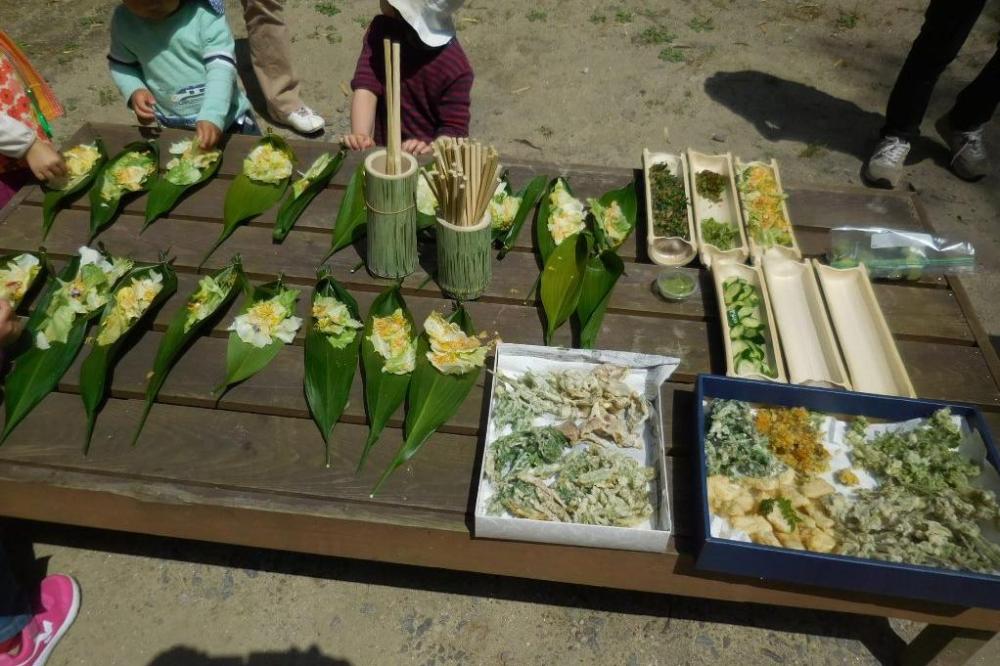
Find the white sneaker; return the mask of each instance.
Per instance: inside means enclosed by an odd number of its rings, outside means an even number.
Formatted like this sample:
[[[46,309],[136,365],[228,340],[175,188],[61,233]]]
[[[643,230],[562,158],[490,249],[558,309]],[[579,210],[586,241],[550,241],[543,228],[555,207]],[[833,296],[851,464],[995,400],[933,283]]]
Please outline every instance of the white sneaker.
[[[905,160],[910,150],[910,143],[900,138],[892,136],[886,136],[880,140],[871,156],[864,166],[862,173],[863,178],[869,185],[885,188],[895,188],[903,177]]]
[[[307,106],[303,105],[298,109],[290,114],[286,118],[286,122],[292,129],[301,134],[313,134],[322,130],[325,125],[324,119]]]

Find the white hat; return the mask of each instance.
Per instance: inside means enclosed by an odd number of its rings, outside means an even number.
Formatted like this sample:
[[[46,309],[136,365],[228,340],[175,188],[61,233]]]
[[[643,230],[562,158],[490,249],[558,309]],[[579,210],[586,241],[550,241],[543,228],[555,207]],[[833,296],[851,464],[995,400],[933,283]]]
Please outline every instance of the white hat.
[[[423,43],[431,47],[440,47],[445,45],[454,37],[456,32],[453,15],[464,3],[464,0],[387,0],[398,11],[402,19],[406,21],[415,31]]]

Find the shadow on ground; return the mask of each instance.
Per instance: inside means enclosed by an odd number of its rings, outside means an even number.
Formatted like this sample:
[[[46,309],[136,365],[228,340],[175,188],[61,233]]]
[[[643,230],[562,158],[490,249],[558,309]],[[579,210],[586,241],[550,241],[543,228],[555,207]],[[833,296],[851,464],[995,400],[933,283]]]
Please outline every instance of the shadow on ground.
[[[40,580],[48,563],[34,560],[30,545],[34,542],[168,560],[194,562],[254,572],[258,571],[459,595],[465,595],[588,610],[665,618],[700,622],[726,624],[860,641],[883,664],[895,664],[905,644],[884,618],[699,599],[451,571],[189,541],[84,528],[11,520],[5,538],[8,556],[16,572],[27,574],[19,580]],[[199,661],[190,660],[158,661],[153,665],[189,664],[210,666],[243,666],[243,661]],[[250,661],[245,666],[262,666],[300,662]],[[306,662],[302,664],[337,664],[329,661]]]
[[[705,90],[709,97],[753,124],[762,137],[770,141],[796,141],[851,155],[862,161],[867,158],[884,120],[882,114],[865,110],[853,102],[838,98],[814,87],[758,71],[744,70],[731,72],[717,72],[706,79]],[[943,145],[929,137],[920,137],[914,143],[908,164],[930,158],[940,165],[947,165],[949,155]]]
[[[252,66],[249,42],[245,37],[235,40],[235,53],[237,61],[237,71],[250,102],[259,117],[270,119],[267,103]]]
[[[349,661],[323,655],[315,645],[304,651],[293,649],[289,651],[253,653],[245,657],[239,656],[229,656],[213,657],[194,649],[180,646],[171,649],[159,655],[150,662],[148,666],[352,666]]]

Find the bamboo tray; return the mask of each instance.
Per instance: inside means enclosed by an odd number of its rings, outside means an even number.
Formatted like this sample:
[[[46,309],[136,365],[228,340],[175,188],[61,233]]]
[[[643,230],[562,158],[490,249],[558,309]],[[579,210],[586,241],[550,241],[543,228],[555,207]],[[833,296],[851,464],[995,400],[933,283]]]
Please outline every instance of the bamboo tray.
[[[877,301],[864,265],[848,269],[835,269],[813,260],[831,317],[850,375],[854,390],[877,394],[916,397],[915,391]]]
[[[742,222],[731,153],[716,155],[707,155],[688,149],[687,160],[691,183],[689,190],[692,195],[693,208],[697,238],[702,263],[710,268],[715,260],[729,260],[738,263],[743,263],[750,254]],[[707,218],[713,218],[720,222],[735,225],[739,233],[741,246],[725,251],[713,245],[705,244],[701,230],[701,222]],[[727,177],[731,186],[722,192],[722,200],[717,204],[698,195],[696,184],[696,173],[703,170],[712,171]]]
[[[792,247],[777,245],[767,247],[758,245],[750,232],[749,225],[749,216],[738,188],[737,190],[745,232],[749,245],[751,258],[755,264],[759,264],[764,252],[769,249],[774,249],[790,259],[798,260],[803,256],[797,241],[787,208],[787,200],[784,195],[784,191],[777,162],[774,158],[770,162],[754,161],[744,163],[736,157],[736,173],[738,174],[748,167],[757,166],[768,168],[773,172],[778,189],[782,196],[781,208],[783,217],[788,227],[792,243]]]
[[[720,315],[727,366],[726,376],[786,383],[787,379],[784,367],[784,361],[767,288],[761,268],[730,261],[718,261],[713,265],[712,273]],[[755,372],[741,374],[737,372],[733,358],[731,332],[724,295],[723,283],[730,277],[738,277],[744,279],[757,289],[760,295],[760,305],[761,315],[766,323],[764,334],[765,344],[768,354],[767,360],[776,371],[776,377],[771,377]]]
[[[788,372],[790,383],[821,387],[850,389],[851,385],[829,319],[812,265],[807,261],[795,261],[772,249],[764,253],[762,267]]]
[[[645,205],[647,225],[647,251],[651,260],[659,265],[676,266],[688,264],[697,254],[697,241],[692,212],[692,202],[688,176],[687,160],[683,154],[677,155],[659,152],[653,153],[644,148],[643,153],[643,176],[645,192]],[[661,164],[667,164],[672,174],[682,179],[684,186],[687,203],[688,240],[676,236],[670,237],[655,235],[651,187],[649,172],[651,167]]]

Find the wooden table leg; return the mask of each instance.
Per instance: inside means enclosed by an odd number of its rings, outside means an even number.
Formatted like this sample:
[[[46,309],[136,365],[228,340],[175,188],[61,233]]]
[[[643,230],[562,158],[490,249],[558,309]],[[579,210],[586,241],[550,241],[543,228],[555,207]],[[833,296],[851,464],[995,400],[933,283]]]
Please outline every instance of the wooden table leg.
[[[936,625],[928,625],[907,647],[903,652],[900,662],[903,666],[960,666],[966,663],[997,634],[993,632],[972,630]]]

